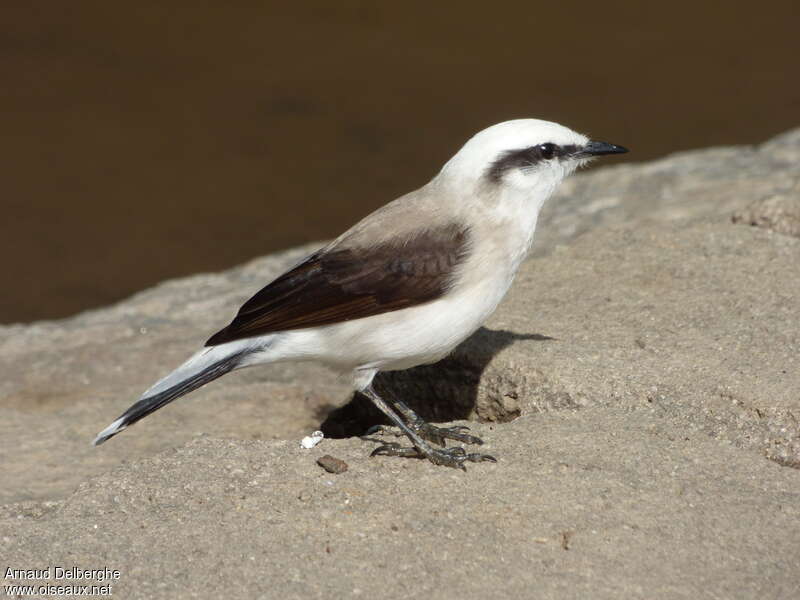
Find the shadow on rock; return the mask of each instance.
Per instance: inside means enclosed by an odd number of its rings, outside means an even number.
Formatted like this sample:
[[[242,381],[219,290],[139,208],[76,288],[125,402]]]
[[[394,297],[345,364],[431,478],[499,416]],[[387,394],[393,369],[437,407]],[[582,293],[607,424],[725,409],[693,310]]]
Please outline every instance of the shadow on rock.
[[[475,419],[483,421],[508,422],[519,416],[519,410],[493,410],[490,415],[475,411],[479,384],[483,372],[494,356],[517,340],[549,341],[555,338],[539,334],[529,334],[481,328],[445,358],[435,364],[419,366],[408,370],[380,372],[376,377],[373,384],[375,390],[385,398],[397,397],[405,402],[426,421],[437,423],[468,419]],[[361,435],[369,428],[378,424],[390,424],[387,418],[362,394],[356,392],[347,404],[330,412],[320,428],[328,438],[341,438]]]

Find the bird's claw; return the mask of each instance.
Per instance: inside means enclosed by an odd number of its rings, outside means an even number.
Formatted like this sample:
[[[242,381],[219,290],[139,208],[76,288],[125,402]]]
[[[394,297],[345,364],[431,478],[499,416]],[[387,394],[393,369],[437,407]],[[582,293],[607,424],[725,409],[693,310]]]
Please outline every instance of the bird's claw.
[[[424,451],[414,447],[402,447],[397,443],[392,442],[380,446],[371,452],[371,456],[379,456],[377,455],[426,458],[434,464],[453,468],[457,468],[466,471],[465,462],[481,462],[485,461],[497,463],[497,459],[490,455],[475,453],[467,453],[463,447],[455,447],[444,449],[430,449],[430,451]]]
[[[403,447],[399,444],[395,442],[390,442],[380,445],[372,451],[370,455],[372,457],[381,455],[386,456],[416,457],[420,458],[423,456],[417,448],[413,447]]]
[[[394,429],[390,427],[382,424],[377,424],[372,426],[364,433],[362,437],[370,436],[377,434],[391,434],[397,437],[404,435],[402,432],[398,434],[398,432],[393,430]]]
[[[409,425],[412,430],[425,440],[441,446],[446,446],[446,439],[454,440],[466,444],[483,445],[483,440],[475,436],[470,435],[462,432],[471,430],[469,427],[462,425],[447,427],[439,427],[420,420],[419,422],[413,422]],[[396,437],[402,437],[406,435],[395,428],[380,424],[370,427],[364,435],[367,436],[376,434],[389,435]]]
[[[477,437],[461,432],[470,430],[468,427],[462,425],[442,428],[423,422],[421,423],[412,425],[412,429],[422,438],[441,446],[446,446],[446,440],[449,439],[461,442],[466,444],[483,445],[483,440]]]

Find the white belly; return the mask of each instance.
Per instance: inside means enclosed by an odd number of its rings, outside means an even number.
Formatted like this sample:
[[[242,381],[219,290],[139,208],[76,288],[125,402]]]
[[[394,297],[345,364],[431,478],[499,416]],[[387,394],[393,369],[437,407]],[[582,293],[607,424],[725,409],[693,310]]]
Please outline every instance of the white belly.
[[[272,360],[316,360],[342,370],[366,369],[397,370],[437,361],[470,335],[491,315],[508,289],[510,282],[498,277],[478,284],[459,289],[458,293],[450,293],[438,300],[418,306],[319,328],[286,332],[276,337],[270,352]]]

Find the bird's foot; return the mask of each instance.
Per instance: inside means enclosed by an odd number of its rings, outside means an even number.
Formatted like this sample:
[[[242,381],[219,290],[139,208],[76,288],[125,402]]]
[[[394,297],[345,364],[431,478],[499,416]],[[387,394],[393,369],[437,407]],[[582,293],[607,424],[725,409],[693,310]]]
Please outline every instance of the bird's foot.
[[[483,440],[477,437],[462,432],[470,430],[467,426],[438,427],[422,421],[410,424],[410,428],[421,437],[426,440],[441,446],[446,446],[446,439],[458,441],[467,444],[483,445]]]
[[[414,447],[403,447],[396,443],[392,442],[380,446],[371,452],[371,456],[393,456],[423,458],[430,460],[433,464],[466,470],[464,462],[480,462],[484,461],[497,462],[493,456],[475,453],[468,453],[461,447],[456,447],[445,449],[438,449],[430,448],[422,449]]]
[[[458,441],[466,444],[483,445],[483,439],[462,432],[470,430],[468,426],[437,427],[421,420],[409,424],[409,428],[421,437],[426,440],[441,446],[446,446],[446,439]],[[407,435],[400,430],[396,428],[383,425],[376,425],[369,428],[364,435],[367,436],[376,434],[389,435],[396,437],[402,437]]]

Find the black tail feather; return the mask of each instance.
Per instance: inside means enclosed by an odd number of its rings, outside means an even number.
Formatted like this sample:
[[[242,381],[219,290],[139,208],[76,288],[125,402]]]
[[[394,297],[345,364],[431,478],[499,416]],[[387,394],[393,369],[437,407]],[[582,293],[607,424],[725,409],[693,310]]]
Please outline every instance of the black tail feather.
[[[100,445],[124,429],[176,399],[193,391],[229,372],[238,366],[244,353],[237,353],[211,365],[174,386],[151,396],[140,399],[130,407],[112,424],[98,435],[93,442],[95,446]]]

